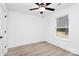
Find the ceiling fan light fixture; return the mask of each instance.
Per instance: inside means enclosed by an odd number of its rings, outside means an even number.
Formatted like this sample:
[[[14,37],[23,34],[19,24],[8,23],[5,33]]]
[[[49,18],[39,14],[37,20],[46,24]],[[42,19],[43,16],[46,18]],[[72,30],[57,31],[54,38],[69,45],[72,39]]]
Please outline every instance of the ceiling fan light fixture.
[[[44,7],[40,7],[39,10],[40,11],[45,11],[45,8]]]

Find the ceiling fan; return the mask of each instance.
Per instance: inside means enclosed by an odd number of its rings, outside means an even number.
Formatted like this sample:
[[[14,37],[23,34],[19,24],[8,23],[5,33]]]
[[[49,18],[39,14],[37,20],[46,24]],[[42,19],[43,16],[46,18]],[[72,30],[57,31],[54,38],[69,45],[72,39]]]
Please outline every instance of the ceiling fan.
[[[38,9],[40,12],[40,14],[44,14],[42,13],[46,10],[53,11],[55,11],[55,9],[53,8],[46,7],[52,3],[34,3],[39,7],[37,8],[28,9],[31,10],[29,11],[36,10]]]

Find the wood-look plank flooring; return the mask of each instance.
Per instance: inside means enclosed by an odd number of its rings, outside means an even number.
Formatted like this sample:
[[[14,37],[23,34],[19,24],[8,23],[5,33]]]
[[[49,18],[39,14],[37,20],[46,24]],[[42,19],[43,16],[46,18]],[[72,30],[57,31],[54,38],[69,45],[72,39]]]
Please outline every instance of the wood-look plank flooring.
[[[42,41],[44,42],[41,42],[30,44],[17,47],[8,49],[8,53],[7,56],[79,56],[68,51],[58,47],[49,43]]]

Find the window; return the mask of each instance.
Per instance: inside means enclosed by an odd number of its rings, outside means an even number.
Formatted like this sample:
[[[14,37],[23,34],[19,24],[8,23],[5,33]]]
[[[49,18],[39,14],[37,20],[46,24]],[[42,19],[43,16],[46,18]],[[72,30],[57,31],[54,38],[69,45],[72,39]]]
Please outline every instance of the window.
[[[69,24],[68,19],[68,15],[64,15],[66,16],[58,17],[57,20],[57,25],[56,32],[57,36],[65,38],[68,38],[68,34],[69,30],[68,32],[69,27],[68,29]]]

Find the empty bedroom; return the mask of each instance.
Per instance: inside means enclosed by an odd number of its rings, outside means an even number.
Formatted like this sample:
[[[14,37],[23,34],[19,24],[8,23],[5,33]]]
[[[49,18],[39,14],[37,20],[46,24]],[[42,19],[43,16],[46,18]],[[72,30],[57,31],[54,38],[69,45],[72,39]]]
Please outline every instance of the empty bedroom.
[[[0,3],[0,56],[79,56],[79,29],[78,24],[79,26],[79,3]]]

